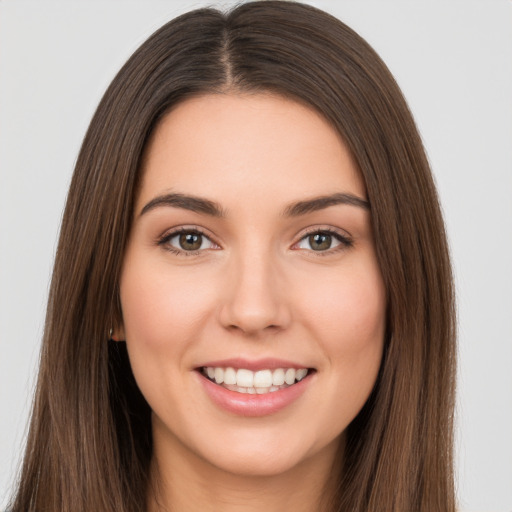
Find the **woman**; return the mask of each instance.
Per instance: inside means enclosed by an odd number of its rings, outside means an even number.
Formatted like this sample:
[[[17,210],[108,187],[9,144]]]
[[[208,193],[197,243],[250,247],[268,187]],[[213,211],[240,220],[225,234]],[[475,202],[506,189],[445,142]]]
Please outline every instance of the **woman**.
[[[192,11],[162,27],[135,52],[110,85],[91,123],[79,156],[66,205],[50,294],[40,372],[26,455],[13,510],[272,510],[454,511],[451,445],[454,367],[454,319],[451,275],[443,225],[433,182],[414,122],[389,71],[367,44],[341,22],[314,8],[295,3],[267,1],[244,4],[225,15],[213,10]]]

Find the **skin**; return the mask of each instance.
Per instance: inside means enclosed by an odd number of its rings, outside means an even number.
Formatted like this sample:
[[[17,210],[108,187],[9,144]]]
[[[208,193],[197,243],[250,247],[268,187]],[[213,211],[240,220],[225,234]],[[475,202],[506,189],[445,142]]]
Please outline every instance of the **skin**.
[[[297,102],[270,94],[231,94],[199,96],[179,104],[160,122],[145,152],[142,183],[135,206],[133,226],[124,260],[120,288],[123,322],[114,337],[126,340],[134,375],[152,410],[154,449],[149,510],[322,511],[340,470],[345,429],[361,409],[374,386],[382,356],[385,322],[385,292],[375,252],[369,210],[357,205],[337,204],[297,216],[283,216],[282,212],[292,203],[339,192],[366,199],[364,183],[350,154],[340,137],[321,115]],[[244,417],[219,408],[205,392],[196,368],[205,362],[240,357],[252,360],[270,357],[290,360],[315,369],[302,396],[279,412],[259,417]],[[225,215],[217,217],[174,206],[160,205],[140,212],[156,197],[171,193],[189,194],[217,202]],[[185,255],[177,237],[169,239],[169,233],[179,227],[200,229],[205,236],[200,251]],[[348,245],[331,237],[331,247],[314,251],[308,233],[330,229],[349,240]]]

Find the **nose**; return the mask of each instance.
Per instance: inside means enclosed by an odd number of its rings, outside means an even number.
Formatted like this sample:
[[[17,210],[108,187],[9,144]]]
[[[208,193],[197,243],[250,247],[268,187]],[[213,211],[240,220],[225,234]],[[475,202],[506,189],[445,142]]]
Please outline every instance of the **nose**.
[[[286,293],[285,278],[270,257],[260,254],[252,254],[245,257],[234,258],[230,265],[219,313],[221,324],[228,330],[241,332],[253,336],[274,331],[279,331],[288,327],[291,319],[291,314]]]

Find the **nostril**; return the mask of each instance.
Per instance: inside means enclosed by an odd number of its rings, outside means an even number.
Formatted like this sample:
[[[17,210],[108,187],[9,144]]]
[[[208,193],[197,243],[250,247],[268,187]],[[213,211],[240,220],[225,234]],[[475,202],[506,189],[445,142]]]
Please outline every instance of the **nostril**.
[[[267,332],[278,332],[283,328],[278,325],[273,324],[262,327],[258,325],[246,323],[239,325],[233,324],[227,325],[226,328],[229,331],[236,332],[238,331],[246,335],[258,336],[262,333]]]

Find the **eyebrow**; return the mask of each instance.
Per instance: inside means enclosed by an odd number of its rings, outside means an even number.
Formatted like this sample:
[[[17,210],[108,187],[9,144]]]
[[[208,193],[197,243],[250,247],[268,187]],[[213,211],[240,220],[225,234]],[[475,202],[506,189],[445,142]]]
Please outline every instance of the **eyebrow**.
[[[208,199],[180,193],[169,193],[154,198],[145,205],[141,211],[140,216],[158,207],[166,206],[184,209],[198,213],[220,218],[225,217],[227,212],[217,203]],[[283,210],[282,216],[287,217],[296,217],[337,205],[346,205],[355,206],[366,210],[370,210],[370,205],[368,201],[353,194],[349,193],[336,193],[334,194],[316,197],[306,200],[296,202],[289,205]]]
[[[350,193],[334,193],[336,194],[327,195],[297,202],[290,205],[284,210],[283,215],[287,217],[295,217],[337,205],[347,205],[359,207],[366,210],[370,210],[370,203],[366,200]]]
[[[164,195],[158,196],[154,198],[145,205],[141,211],[140,216],[158,207],[167,206],[184,209],[203,214],[215,217],[225,217],[225,213],[219,204],[213,201],[195,196],[178,193],[170,193]]]

